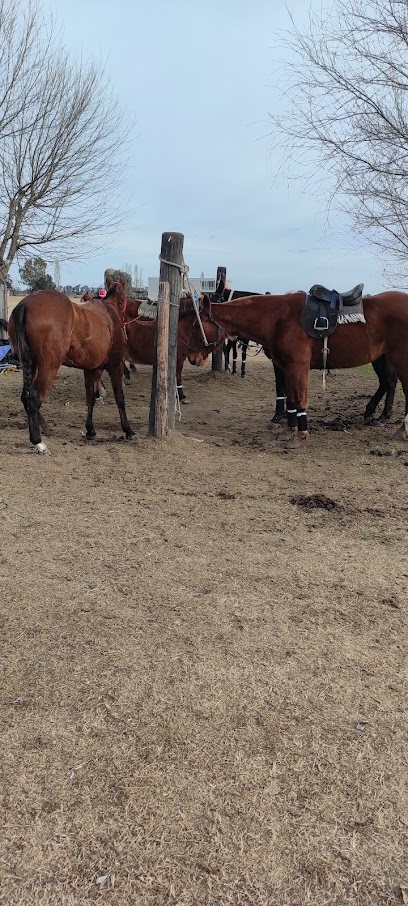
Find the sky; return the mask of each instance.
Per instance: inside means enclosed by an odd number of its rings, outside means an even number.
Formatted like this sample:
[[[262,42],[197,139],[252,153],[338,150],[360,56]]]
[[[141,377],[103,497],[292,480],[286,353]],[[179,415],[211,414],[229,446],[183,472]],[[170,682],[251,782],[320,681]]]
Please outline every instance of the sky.
[[[271,123],[268,116],[279,101],[275,86],[278,61],[282,56],[280,33],[291,24],[284,0],[82,0],[47,0],[66,44],[74,54],[102,60],[107,66],[120,108],[133,116],[136,123],[131,151],[131,161],[123,180],[128,213],[121,229],[109,238],[103,252],[98,250],[75,262],[61,260],[61,283],[101,285],[105,267],[122,267],[127,262],[142,268],[144,277],[158,276],[161,233],[173,230],[184,233],[184,255],[192,276],[214,276],[218,265],[225,265],[233,289],[278,293],[293,289],[307,289],[316,281],[343,291],[362,281],[371,294],[382,289],[380,263],[369,246],[352,239],[346,219],[335,217],[335,229],[327,223],[325,195],[306,188],[302,181],[277,178],[281,155],[270,151]],[[288,0],[297,23],[307,22],[308,0]]]

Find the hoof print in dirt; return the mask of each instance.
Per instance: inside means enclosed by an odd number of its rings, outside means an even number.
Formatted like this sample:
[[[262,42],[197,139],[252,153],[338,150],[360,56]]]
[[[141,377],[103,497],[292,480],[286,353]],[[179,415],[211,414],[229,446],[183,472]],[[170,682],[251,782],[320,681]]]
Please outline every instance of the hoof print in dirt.
[[[349,420],[337,417],[331,421],[323,423],[325,428],[332,431],[347,432],[350,430],[351,423]]]
[[[369,453],[372,455],[380,457],[389,457],[394,455],[393,451],[390,451],[378,449],[370,449]]]
[[[295,505],[297,505],[307,510],[321,509],[328,510],[338,510],[342,509],[341,505],[332,499],[324,495],[318,494],[313,495],[300,495],[290,498],[290,502]]]

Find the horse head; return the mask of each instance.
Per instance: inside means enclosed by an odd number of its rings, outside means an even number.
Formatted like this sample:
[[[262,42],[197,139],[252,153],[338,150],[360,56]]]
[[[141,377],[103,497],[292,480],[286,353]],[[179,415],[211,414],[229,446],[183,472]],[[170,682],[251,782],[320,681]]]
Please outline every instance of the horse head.
[[[124,316],[126,309],[126,297],[124,283],[120,280],[116,282],[112,281],[109,285],[104,301],[114,305],[117,310],[119,316],[122,322],[124,320]],[[107,279],[108,280],[110,279],[109,275]]]
[[[224,331],[219,328],[210,317],[210,301],[208,296],[201,296],[200,301],[200,316],[202,329],[195,310],[180,311],[178,336],[185,349],[186,355],[190,363],[197,366],[201,366],[205,362],[209,355],[218,349],[224,341],[225,337]],[[202,330],[203,329],[207,343],[205,342]]]

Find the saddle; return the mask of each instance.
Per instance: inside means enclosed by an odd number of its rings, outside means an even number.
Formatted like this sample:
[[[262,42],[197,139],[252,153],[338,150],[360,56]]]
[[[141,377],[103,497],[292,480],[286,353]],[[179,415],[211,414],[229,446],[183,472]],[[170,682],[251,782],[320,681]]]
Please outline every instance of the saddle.
[[[324,338],[330,336],[334,331],[338,323],[353,323],[359,321],[365,323],[362,305],[362,295],[364,284],[360,284],[347,292],[339,293],[335,290],[330,290],[323,286],[314,284],[307,294],[305,304],[300,319],[300,324],[307,335],[313,338]]]

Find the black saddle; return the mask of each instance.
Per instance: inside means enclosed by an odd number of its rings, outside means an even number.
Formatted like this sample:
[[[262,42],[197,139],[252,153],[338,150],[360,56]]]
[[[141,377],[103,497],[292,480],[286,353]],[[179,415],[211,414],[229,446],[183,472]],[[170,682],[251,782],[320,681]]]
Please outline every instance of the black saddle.
[[[349,291],[342,293],[338,293],[334,290],[330,290],[324,286],[315,284],[309,291],[309,295],[310,295],[320,300],[331,303],[334,296],[337,297],[340,303],[339,308],[345,305],[347,306],[351,306],[360,302],[362,295],[364,284],[359,284]]]
[[[361,302],[364,284],[359,284],[350,291],[341,294],[334,290],[330,290],[323,286],[319,285],[312,286],[307,295],[304,307],[300,319],[300,323],[304,331],[312,338],[324,338],[330,336],[334,331],[337,325],[338,317],[345,307],[357,305]]]

